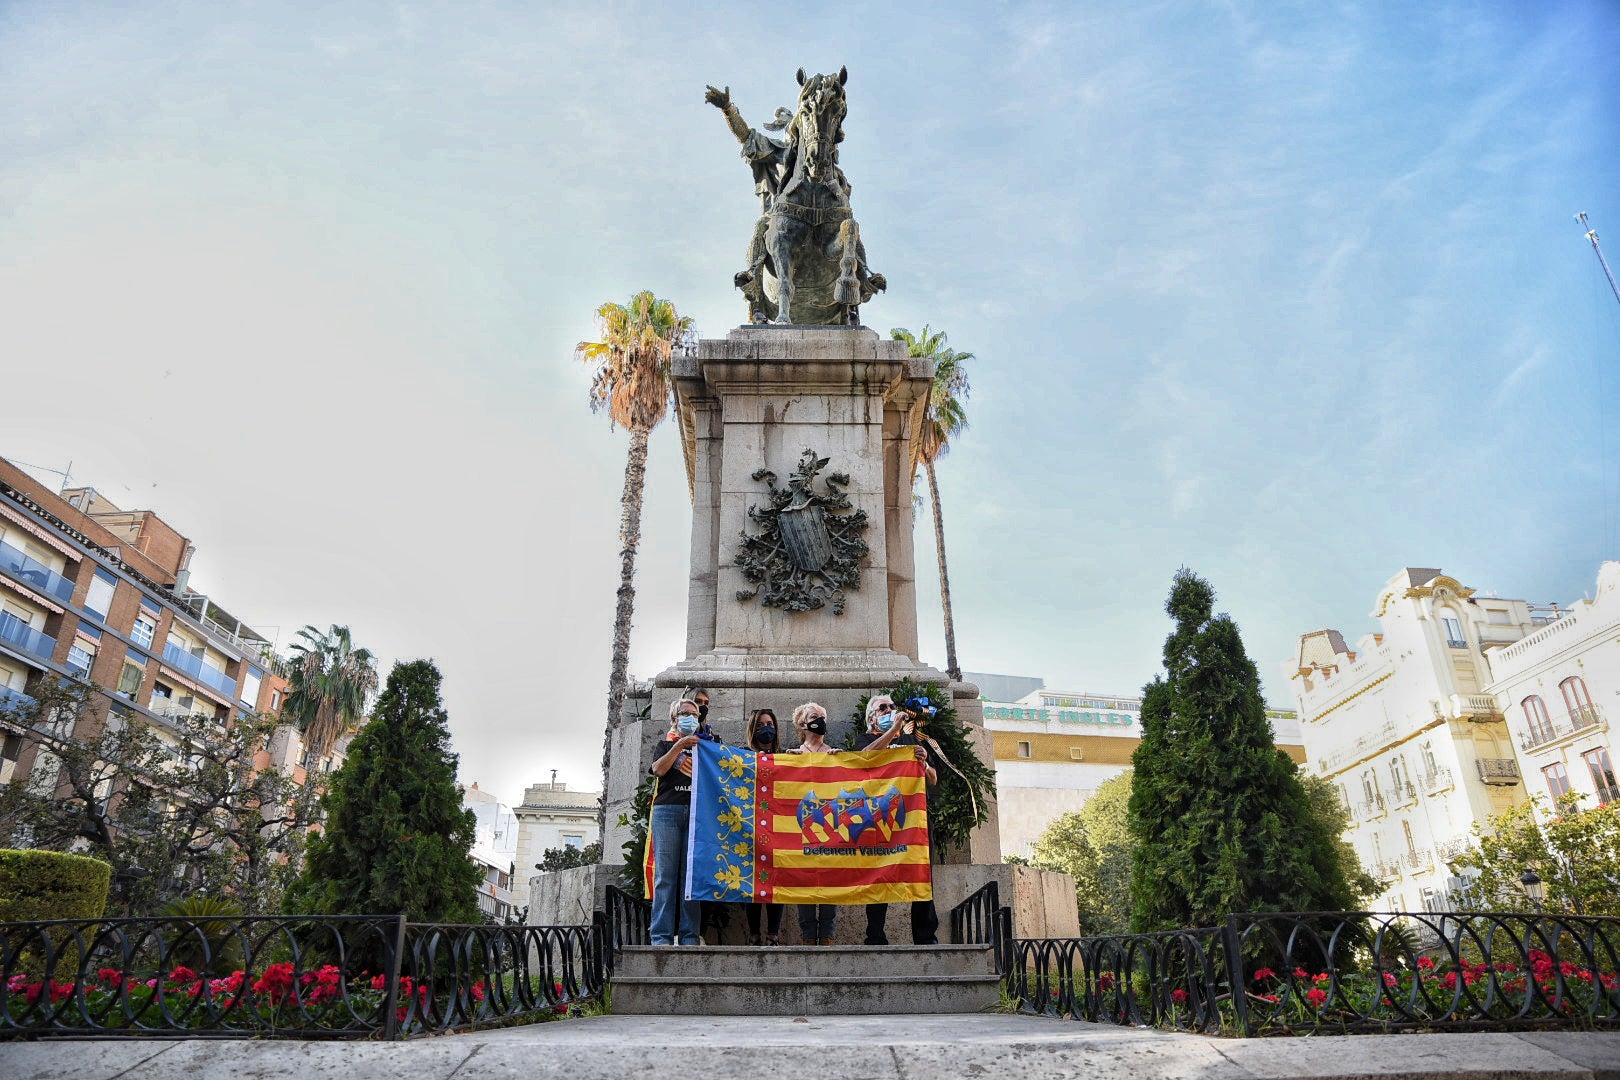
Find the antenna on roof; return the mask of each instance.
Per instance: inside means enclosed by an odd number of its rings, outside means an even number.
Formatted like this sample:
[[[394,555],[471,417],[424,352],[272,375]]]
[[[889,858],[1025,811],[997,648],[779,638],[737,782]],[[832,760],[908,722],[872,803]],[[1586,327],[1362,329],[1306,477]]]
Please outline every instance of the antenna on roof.
[[[1585,236],[1591,244],[1605,276],[1618,303],[1620,303],[1620,290],[1601,250],[1598,236],[1594,228],[1589,225],[1585,211],[1576,213],[1575,218],[1579,221],[1585,232]]]

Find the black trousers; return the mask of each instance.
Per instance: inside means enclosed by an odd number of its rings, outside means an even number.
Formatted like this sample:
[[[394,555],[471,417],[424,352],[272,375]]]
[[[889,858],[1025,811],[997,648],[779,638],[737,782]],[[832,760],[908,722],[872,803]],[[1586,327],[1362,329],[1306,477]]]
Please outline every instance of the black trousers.
[[[932,900],[912,901],[910,914],[911,920],[912,943],[919,945],[937,945],[938,916]],[[888,904],[870,904],[865,906],[867,924],[864,944],[869,945],[889,945],[885,930]]]

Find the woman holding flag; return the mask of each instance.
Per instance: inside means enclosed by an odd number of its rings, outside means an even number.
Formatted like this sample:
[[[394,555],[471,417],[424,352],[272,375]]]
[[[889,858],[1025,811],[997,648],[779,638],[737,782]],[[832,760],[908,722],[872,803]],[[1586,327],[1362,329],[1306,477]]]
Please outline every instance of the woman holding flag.
[[[826,710],[817,703],[808,702],[795,709],[793,716],[795,727],[801,731],[802,743],[792,752],[802,754],[818,753],[827,754],[837,753],[838,749],[826,743],[827,723]],[[799,904],[798,915],[802,944],[832,946],[838,906],[829,904],[815,905]]]
[[[654,748],[654,758],[649,771],[658,778],[651,811],[650,838],[653,847],[654,871],[650,934],[652,945],[701,945],[701,902],[683,899],[688,826],[691,800],[692,749],[699,741],[699,705],[685,697],[672,702],[670,710],[671,728]]]

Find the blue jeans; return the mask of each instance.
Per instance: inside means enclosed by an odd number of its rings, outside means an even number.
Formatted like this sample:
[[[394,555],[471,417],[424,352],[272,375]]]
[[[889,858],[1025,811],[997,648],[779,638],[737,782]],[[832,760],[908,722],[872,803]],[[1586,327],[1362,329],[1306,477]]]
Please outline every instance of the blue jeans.
[[[655,855],[654,884],[650,929],[651,942],[655,945],[686,944],[701,944],[701,901],[683,900],[686,866],[689,805],[654,805],[651,816],[651,834]],[[677,942],[677,918],[679,938]]]

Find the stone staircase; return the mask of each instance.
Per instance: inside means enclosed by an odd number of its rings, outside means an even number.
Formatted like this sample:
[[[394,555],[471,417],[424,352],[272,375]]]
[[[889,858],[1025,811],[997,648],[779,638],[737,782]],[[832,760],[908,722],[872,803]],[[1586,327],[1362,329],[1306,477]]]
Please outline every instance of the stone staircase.
[[[971,1013],[985,1010],[999,1001],[999,982],[990,945],[932,945],[924,946],[741,947],[737,946],[620,946],[611,980],[612,1013],[639,1015],[747,1015],[770,1016],[878,1014]]]

